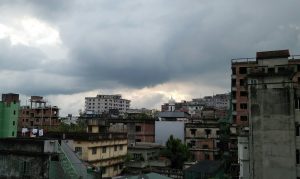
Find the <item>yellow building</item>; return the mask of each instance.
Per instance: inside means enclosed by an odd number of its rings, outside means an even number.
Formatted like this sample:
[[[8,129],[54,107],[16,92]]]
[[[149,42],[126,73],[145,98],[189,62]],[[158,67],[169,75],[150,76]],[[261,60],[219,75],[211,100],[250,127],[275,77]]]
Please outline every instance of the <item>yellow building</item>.
[[[102,172],[102,177],[110,177],[119,175],[122,171],[125,158],[127,154],[127,133],[107,133],[103,134],[95,133],[79,133],[71,135],[72,134],[68,133],[64,135],[67,138],[73,139],[74,142],[73,145],[75,149],[75,153],[78,155],[81,160],[96,168],[100,168]]]

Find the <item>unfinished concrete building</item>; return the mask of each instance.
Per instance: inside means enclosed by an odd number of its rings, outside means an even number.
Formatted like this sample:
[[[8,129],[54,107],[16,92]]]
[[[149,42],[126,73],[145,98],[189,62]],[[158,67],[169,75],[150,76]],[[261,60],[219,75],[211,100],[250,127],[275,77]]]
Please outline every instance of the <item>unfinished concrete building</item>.
[[[30,100],[30,105],[22,106],[20,110],[19,121],[18,125],[19,129],[24,127],[27,128],[36,128],[34,127],[43,128],[54,127],[59,125],[60,124],[59,115],[59,108],[56,106],[47,105],[47,101],[42,98],[44,97],[38,96],[31,96]]]
[[[258,52],[255,61],[252,61],[250,66],[246,68],[244,81],[247,87],[248,94],[247,105],[249,108],[248,112],[249,120],[249,142],[247,145],[247,137],[241,137],[239,143],[244,147],[239,147],[239,151],[240,155],[239,160],[241,167],[240,178],[300,178],[300,168],[298,167],[300,163],[300,140],[299,136],[300,110],[300,90],[299,86],[300,78],[300,60],[296,60],[293,55],[291,58],[288,50],[279,50],[281,51]],[[249,150],[249,156],[245,153]]]

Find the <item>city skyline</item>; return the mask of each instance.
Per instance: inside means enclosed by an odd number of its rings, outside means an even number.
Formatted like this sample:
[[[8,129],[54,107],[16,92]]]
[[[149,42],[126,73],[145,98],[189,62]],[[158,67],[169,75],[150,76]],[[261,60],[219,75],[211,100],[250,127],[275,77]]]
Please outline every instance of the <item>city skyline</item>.
[[[190,99],[218,93],[226,93],[230,91],[230,62],[231,58],[248,57],[253,57],[256,51],[290,49],[291,54],[300,55],[300,21],[297,17],[299,1],[274,1],[270,3],[258,1],[245,2],[225,1],[172,1],[134,1],[65,1],[47,1],[43,2],[31,1],[20,1],[16,2],[4,1],[0,2],[0,44],[1,48],[0,59],[0,78],[2,82],[0,88],[2,93],[19,93],[23,104],[32,95],[43,95],[52,104],[60,107],[63,114],[76,113],[84,107],[84,97],[97,95],[98,93],[109,94],[120,94],[132,101],[132,107],[138,107],[157,108],[172,96],[178,101],[185,99]]]

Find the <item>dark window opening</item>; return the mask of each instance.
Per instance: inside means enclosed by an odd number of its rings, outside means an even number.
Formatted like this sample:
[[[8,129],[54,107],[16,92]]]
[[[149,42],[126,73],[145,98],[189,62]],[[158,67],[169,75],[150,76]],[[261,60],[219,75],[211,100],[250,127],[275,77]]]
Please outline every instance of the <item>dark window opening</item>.
[[[247,121],[248,119],[248,117],[246,116],[240,116],[240,120],[243,121]]]
[[[240,79],[240,86],[244,86],[245,84],[245,80],[244,79]]]
[[[236,99],[236,91],[233,91],[232,94],[232,99]]]
[[[208,137],[211,133],[211,129],[205,129],[206,136]]]
[[[15,126],[15,121],[13,121],[13,126]]]
[[[240,109],[247,109],[247,103],[241,103],[240,105]]]
[[[235,75],[236,75],[236,68],[234,67],[232,67],[232,74]]]
[[[204,160],[210,160],[210,158],[209,154],[205,154],[204,158],[206,159]]]
[[[300,134],[300,125],[299,124],[295,126],[296,132],[296,136],[299,136]]]
[[[232,104],[233,106],[233,111],[236,111],[236,103]]]
[[[190,129],[191,135],[195,135],[196,133],[196,129]]]
[[[207,146],[206,144],[201,147],[204,149],[208,149],[208,144]]]
[[[239,70],[239,74],[246,74],[247,72],[247,67],[240,67]]]
[[[248,92],[246,91],[241,91],[240,94],[240,96],[247,97],[248,96]]]
[[[106,147],[103,147],[102,149],[102,153],[106,153]]]
[[[136,126],[136,132],[141,132],[141,126]]]
[[[236,79],[232,79],[232,87],[235,87],[236,85]]]
[[[95,147],[93,148],[92,149],[92,153],[93,155],[97,153],[97,148]]]
[[[135,139],[135,142],[141,142],[141,139]]]
[[[275,68],[268,68],[268,73],[275,73]]]

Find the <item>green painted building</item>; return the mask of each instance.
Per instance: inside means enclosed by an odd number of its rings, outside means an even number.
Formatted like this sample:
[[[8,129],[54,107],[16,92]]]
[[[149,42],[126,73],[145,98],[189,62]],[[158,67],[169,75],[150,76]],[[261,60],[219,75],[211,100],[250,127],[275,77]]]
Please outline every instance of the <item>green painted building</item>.
[[[7,94],[2,94],[2,101],[0,101],[0,138],[12,137],[16,137],[17,135],[17,126],[19,114],[20,104],[19,98],[19,94],[16,94],[11,93]]]

